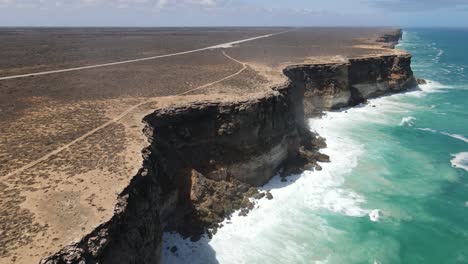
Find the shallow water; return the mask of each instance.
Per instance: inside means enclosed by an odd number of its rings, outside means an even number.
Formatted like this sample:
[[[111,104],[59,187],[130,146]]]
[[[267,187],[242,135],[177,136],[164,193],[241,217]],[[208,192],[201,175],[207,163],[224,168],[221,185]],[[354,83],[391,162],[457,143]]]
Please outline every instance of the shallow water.
[[[359,107],[340,112],[330,112],[323,119],[310,120],[311,128],[327,139],[328,148],[322,151],[331,156],[331,163],[322,164],[323,170],[319,172],[309,172],[291,177],[289,182],[283,184],[276,176],[264,189],[272,189],[273,200],[259,200],[259,207],[251,212],[248,217],[235,217],[226,223],[212,240],[205,239],[195,243],[184,241],[176,235],[167,234],[164,238],[166,247],[177,245],[178,253],[164,252],[164,263],[451,263],[468,263],[468,54],[464,51],[468,44],[468,30],[430,30],[410,29],[405,31],[404,40],[398,47],[413,53],[413,69],[417,76],[431,80],[429,84],[421,86],[421,90],[372,100],[368,106]]]

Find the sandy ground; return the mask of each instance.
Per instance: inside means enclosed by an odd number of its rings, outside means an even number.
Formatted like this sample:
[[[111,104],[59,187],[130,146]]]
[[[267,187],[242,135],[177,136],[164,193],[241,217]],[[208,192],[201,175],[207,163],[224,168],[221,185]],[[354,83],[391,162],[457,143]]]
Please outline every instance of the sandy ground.
[[[136,173],[141,163],[141,150],[147,144],[142,132],[142,117],[156,108],[210,99],[228,100],[238,96],[248,96],[268,90],[270,86],[286,81],[281,71],[288,64],[340,61],[353,57],[390,52],[374,42],[375,37],[390,29],[306,28],[243,43],[227,49],[214,49],[158,59],[91,69],[0,81],[0,263],[37,263],[41,258],[80,238],[112,215],[116,196]],[[146,57],[191,50],[247,38],[284,31],[284,28],[227,28],[221,29],[1,29],[2,49],[0,53],[0,77]]]

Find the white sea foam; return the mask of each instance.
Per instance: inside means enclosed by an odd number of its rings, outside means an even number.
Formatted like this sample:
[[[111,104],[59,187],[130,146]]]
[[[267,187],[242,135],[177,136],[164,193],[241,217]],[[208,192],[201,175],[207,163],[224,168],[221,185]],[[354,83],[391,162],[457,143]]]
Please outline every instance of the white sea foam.
[[[438,57],[442,56],[444,54],[444,50],[440,49],[439,50],[437,56]]]
[[[397,99],[399,95],[400,96],[411,96],[420,98],[432,93],[443,93],[447,92],[448,89],[452,89],[454,87],[450,86],[444,85],[438,82],[430,80],[426,80],[426,84],[422,84],[418,85],[418,89],[408,92],[404,94],[397,94]]]
[[[439,132],[442,134],[453,138],[458,139],[467,143],[468,143],[468,138],[465,137],[461,135],[457,134],[452,134],[444,132]]]
[[[325,264],[329,263],[329,260],[330,256],[326,256],[328,257],[323,260],[314,261],[314,264]]]
[[[375,209],[373,210],[369,213],[369,217],[372,222],[378,222],[381,216],[381,211],[379,209]]]
[[[401,120],[401,121],[399,125],[402,126],[406,126],[410,127],[414,126],[414,122],[416,121],[416,118],[412,116],[406,116],[408,117],[403,117]]]
[[[445,90],[452,88],[452,86],[444,85],[438,82],[430,80],[426,80],[426,84],[423,84],[419,85],[420,90],[422,94],[435,93],[445,92]]]
[[[433,62],[437,64],[438,63],[439,63],[441,57],[444,53],[444,50],[442,49],[440,49],[434,46],[434,47],[431,48],[437,51],[437,53],[433,59],[432,60]],[[430,56],[432,56],[431,54]]]
[[[434,133],[438,133],[438,131],[433,129],[427,128],[415,128],[422,131],[426,131]]]
[[[458,168],[463,169],[466,171],[468,171],[468,152],[462,152],[457,154],[451,155],[453,156],[453,160],[452,158],[451,163],[454,168]]]
[[[452,138],[460,140],[465,142],[468,143],[468,138],[465,137],[465,136],[457,134],[453,134],[441,131],[439,131],[429,128],[415,128],[422,131],[426,131],[434,133],[439,133],[446,136],[452,137]]]

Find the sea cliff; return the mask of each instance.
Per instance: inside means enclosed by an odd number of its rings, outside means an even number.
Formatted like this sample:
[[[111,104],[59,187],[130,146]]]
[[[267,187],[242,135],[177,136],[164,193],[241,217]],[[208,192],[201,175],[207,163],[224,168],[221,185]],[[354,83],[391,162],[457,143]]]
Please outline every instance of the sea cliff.
[[[145,127],[144,132],[148,139],[148,146],[142,151],[144,159],[142,167],[126,189],[119,196],[113,217],[77,243],[64,247],[61,251],[43,259],[40,263],[159,263],[163,229],[175,230],[188,237],[196,238],[208,231],[210,236],[221,221],[237,210],[251,210],[252,206],[247,197],[264,197],[253,187],[260,186],[281,170],[284,175],[300,169],[320,169],[316,161],[327,161],[328,157],[318,152],[325,145],[321,138],[309,131],[305,119],[331,109],[356,105],[374,97],[406,90],[415,86],[416,82],[411,69],[411,55],[396,51],[394,55],[378,55],[351,59],[344,63],[290,65],[283,72],[290,80],[284,84],[273,88],[269,92],[227,102],[207,101],[199,102],[189,105],[159,109],[144,117]],[[379,38],[387,45],[393,46],[401,36],[401,30]]]
[[[373,98],[387,94],[401,92],[409,88],[418,85],[411,69],[411,55],[404,53],[400,54],[390,55],[373,56],[351,59],[346,63],[315,64],[309,65],[296,65],[287,67],[284,72],[293,82],[295,86],[303,86],[298,89],[304,89],[304,110],[306,115],[311,116],[319,114],[324,111],[328,110],[357,105],[366,101],[366,99]]]

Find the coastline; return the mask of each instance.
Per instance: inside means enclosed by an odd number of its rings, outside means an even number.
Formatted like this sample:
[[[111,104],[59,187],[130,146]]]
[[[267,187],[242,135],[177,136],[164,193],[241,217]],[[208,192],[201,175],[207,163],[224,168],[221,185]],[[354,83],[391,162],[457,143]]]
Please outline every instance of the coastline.
[[[303,210],[326,210],[337,214],[360,218],[366,218],[372,222],[379,222],[382,212],[377,208],[363,208],[366,198],[342,185],[345,181],[344,176],[352,171],[357,165],[359,159],[366,153],[360,144],[342,136],[341,129],[347,128],[361,116],[363,112],[379,115],[391,97],[415,93],[416,98],[426,91],[414,88],[394,93],[385,93],[374,96],[364,102],[343,106],[338,102],[336,107],[328,105],[328,110],[320,110],[319,114],[312,111],[308,113],[308,126],[313,133],[318,135],[326,140],[326,146],[319,151],[330,157],[330,162],[318,162],[320,169],[305,170],[301,173],[288,176],[285,182],[279,174],[272,178],[264,185],[258,188],[262,191],[269,190],[275,198],[271,201],[264,199],[255,201],[255,209],[246,216],[238,216],[236,211],[231,218],[222,222],[223,227],[213,238],[203,237],[200,241],[192,242],[176,233],[165,233],[163,241],[163,263],[231,263],[233,259],[246,261],[238,258],[251,249],[250,240],[246,241],[245,237],[257,240],[261,237],[263,242],[268,243],[266,233],[273,228],[287,229],[296,235],[294,223],[287,223],[282,220],[296,214],[290,207],[297,207],[296,211]],[[277,261],[284,262],[289,261],[294,252],[289,252],[285,255],[276,253],[274,258],[270,258],[267,253],[265,259],[255,261]],[[301,192],[307,192],[306,198],[300,199],[295,195]],[[322,259],[310,259],[316,263],[327,262],[327,256]],[[282,249],[271,246],[275,253]],[[288,250],[296,246],[287,245]],[[303,218],[295,221],[308,221]],[[235,249],[229,245],[237,244]],[[287,242],[289,237],[282,237]],[[295,254],[305,254],[299,251]],[[390,105],[390,109],[396,106]],[[171,251],[176,247],[177,251]]]
[[[440,84],[429,81],[427,85],[420,85],[421,89],[416,89],[403,93],[371,99],[368,104],[329,112],[323,116],[310,119],[312,128],[327,140],[327,147],[320,151],[330,156],[331,163],[320,163],[323,171],[307,171],[302,174],[290,176],[287,182],[281,182],[281,178],[278,174],[260,189],[270,189],[275,198],[271,201],[263,200],[258,201],[258,207],[246,217],[234,215],[231,220],[225,220],[223,228],[219,230],[212,240],[205,238],[195,243],[185,240],[176,234],[166,234],[163,254],[168,263],[185,263],[189,261],[196,263],[231,263],[233,259],[244,261],[244,252],[264,249],[269,246],[276,258],[269,259],[269,254],[265,254],[266,261],[279,262],[286,260],[296,253],[305,254],[300,250],[301,246],[292,243],[300,234],[294,231],[298,226],[308,221],[315,222],[314,218],[307,220],[298,217],[300,211],[312,210],[318,212],[327,211],[337,215],[360,219],[364,222],[388,222],[393,217],[402,217],[410,219],[409,215],[405,216],[391,215],[395,212],[388,212],[377,206],[367,205],[367,200],[364,195],[352,190],[350,186],[345,184],[347,174],[356,167],[359,160],[372,154],[368,153],[359,142],[348,137],[350,128],[356,128],[365,123],[400,127],[401,116],[405,116],[406,110],[417,110],[416,106],[410,105],[401,100],[405,98],[418,99],[429,94],[436,92]],[[279,233],[289,232],[294,239],[283,237],[285,243],[294,245],[283,248],[268,244],[268,239],[275,240],[278,245],[278,236],[269,237],[273,227]],[[172,246],[177,246],[177,253],[169,251]],[[320,241],[327,244],[327,238],[320,236]],[[310,259],[317,262],[326,260],[326,256],[321,259]],[[297,196],[297,193],[305,193],[305,196]],[[290,251],[297,246],[298,252]],[[318,227],[314,232],[321,233]],[[212,251],[216,252],[215,259]],[[256,260],[253,256],[247,256]]]
[[[112,246],[122,249],[124,249],[126,245],[121,243],[125,240],[127,244],[131,240],[140,239],[139,245],[144,241],[153,245],[147,248],[158,248],[161,246],[157,235],[161,233],[161,230],[157,230],[158,226],[153,225],[161,220],[157,219],[161,214],[159,208],[166,208],[171,207],[171,202],[161,201],[157,195],[159,191],[153,192],[140,184],[150,184],[151,186],[153,180],[148,178],[147,175],[151,175],[152,172],[147,170],[156,164],[151,164],[153,161],[146,159],[148,168],[141,170],[124,193],[120,195],[121,197],[120,201],[116,208],[116,214],[111,221],[104,224],[97,228],[93,233],[89,235],[77,244],[65,248],[62,252],[43,260],[42,263],[55,263],[54,260],[69,258],[77,262],[84,259],[100,259],[103,257],[109,257],[108,253]],[[413,80],[404,79],[403,82],[395,81],[388,81],[385,86],[376,85],[374,90],[371,92],[363,94],[362,91],[366,91],[371,86],[363,86],[353,94],[353,91],[346,93],[352,105],[356,105],[361,102],[373,97],[384,95],[388,93],[392,93],[404,91],[409,86],[413,84]],[[127,219],[132,219],[137,222],[136,227],[144,225],[152,233],[150,237],[142,238],[132,237],[125,233],[125,229],[129,227],[123,227],[122,224],[129,223]],[[134,210],[128,212],[127,207],[130,205],[139,207],[145,210],[138,213],[143,218],[144,222],[137,223],[142,220],[135,219]],[[330,86],[331,90],[323,90],[326,92],[318,94],[319,96],[325,97],[324,101],[329,101],[326,98],[335,96],[335,92],[340,91],[340,89],[336,90],[336,86]],[[312,68],[317,67],[317,65],[302,65],[298,66],[287,67],[289,72],[298,70],[304,72]],[[320,110],[321,111],[325,108],[333,109],[344,106],[343,103],[343,99],[336,103],[326,103]],[[395,60],[399,61],[399,55],[395,55],[395,57],[390,56],[392,62],[388,65],[384,63],[385,67],[394,66],[393,61]],[[143,257],[147,260],[159,258],[153,254],[159,254],[157,253],[153,252]],[[273,93],[273,101],[280,96],[287,96],[289,95],[278,93]],[[343,69],[348,73],[347,64],[342,64],[337,67]],[[369,58],[359,59],[367,63],[374,58]],[[291,107],[296,108],[293,112],[299,112],[297,104],[295,107],[291,103]],[[150,157],[151,153],[148,148],[146,151],[146,157]],[[153,203],[154,201],[158,201],[159,207],[156,209]],[[129,257],[135,253],[129,252],[127,253],[123,252]],[[273,171],[278,165],[274,164],[273,163],[271,171]],[[364,212],[352,212],[352,214],[361,214]],[[140,197],[133,198],[131,197],[136,194],[140,196]],[[122,237],[117,240],[114,236],[117,235]],[[357,79],[358,83],[363,76],[359,76]],[[328,66],[334,68],[337,66],[328,64]],[[121,241],[116,244],[112,244],[113,241]],[[289,131],[296,136],[297,132]],[[310,78],[302,76],[298,79]],[[180,109],[175,109],[175,113],[178,113]],[[390,88],[393,84],[397,89]],[[299,123],[303,121],[300,121],[301,114],[299,114]],[[404,59],[410,55],[403,55]],[[293,85],[297,85],[299,83],[296,81]],[[307,112],[308,116],[313,112]],[[169,197],[167,201],[174,199]],[[311,96],[316,96],[317,94],[311,94]],[[151,218],[145,220],[149,215]],[[135,228],[131,226],[130,231]],[[269,183],[274,184],[275,180]],[[412,77],[412,73],[407,76]],[[306,86],[302,82],[300,85]],[[307,91],[307,86],[303,88]],[[266,203],[266,199],[261,200]],[[149,210],[154,212],[147,211],[149,206]],[[326,167],[328,164],[326,165],[320,165]],[[146,249],[138,249],[142,251]],[[357,71],[360,71],[359,66]],[[246,102],[241,102],[241,105]],[[293,95],[292,98],[297,97]],[[118,234],[114,232],[121,232]],[[298,105],[302,108],[301,104]],[[259,182],[265,182],[263,180]],[[142,197],[141,194],[145,194]],[[251,102],[246,103],[251,104]],[[268,178],[272,176],[271,174]],[[115,253],[115,248],[113,250]]]

